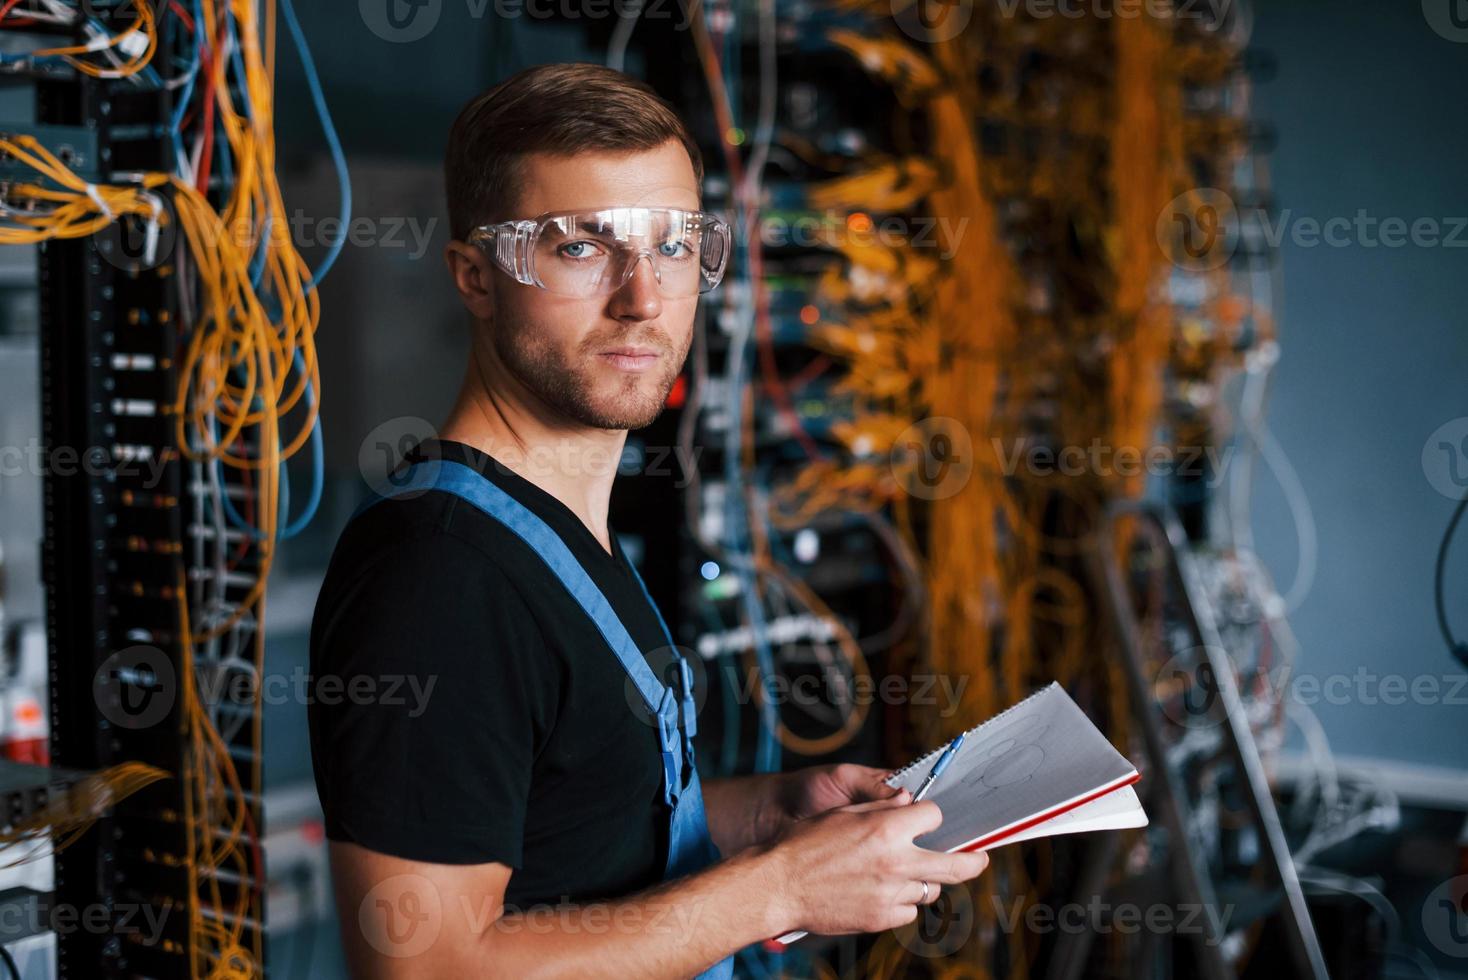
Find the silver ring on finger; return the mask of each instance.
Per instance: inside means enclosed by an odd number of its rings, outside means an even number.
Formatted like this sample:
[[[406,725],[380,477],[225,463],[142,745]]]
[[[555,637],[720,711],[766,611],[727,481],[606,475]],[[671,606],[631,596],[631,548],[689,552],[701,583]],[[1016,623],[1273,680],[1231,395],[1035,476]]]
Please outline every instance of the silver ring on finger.
[[[925,904],[929,898],[930,890],[930,886],[928,881],[924,879],[921,882],[923,890],[918,904]]]

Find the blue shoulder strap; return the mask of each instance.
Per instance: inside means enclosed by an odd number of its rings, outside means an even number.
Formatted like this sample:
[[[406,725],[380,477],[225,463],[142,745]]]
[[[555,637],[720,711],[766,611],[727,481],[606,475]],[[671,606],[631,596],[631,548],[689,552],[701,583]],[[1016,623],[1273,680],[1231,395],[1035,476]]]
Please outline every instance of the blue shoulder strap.
[[[696,732],[691,672],[684,657],[677,650],[670,633],[635,566],[631,566],[635,578],[653,609],[679,665],[683,704],[677,706],[673,693],[654,675],[643,654],[601,592],[559,536],[546,523],[473,467],[451,460],[432,460],[430,465],[413,465],[404,476],[392,478],[392,492],[369,501],[362,509],[379,500],[437,490],[454,494],[505,525],[528,545],[547,564],[575,600],[591,618],[635,684],[646,707],[661,721],[671,720],[676,727],[679,723],[690,740]],[[669,734],[677,733],[662,732],[665,750]]]

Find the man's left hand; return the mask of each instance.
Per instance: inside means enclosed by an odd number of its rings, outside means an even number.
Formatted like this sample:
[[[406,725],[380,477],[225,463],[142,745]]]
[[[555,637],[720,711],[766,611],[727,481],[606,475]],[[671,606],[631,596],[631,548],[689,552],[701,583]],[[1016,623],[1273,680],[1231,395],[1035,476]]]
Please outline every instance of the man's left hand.
[[[778,803],[783,825],[820,814],[840,806],[891,797],[899,791],[882,782],[892,770],[845,763],[833,765],[808,767],[785,774]]]

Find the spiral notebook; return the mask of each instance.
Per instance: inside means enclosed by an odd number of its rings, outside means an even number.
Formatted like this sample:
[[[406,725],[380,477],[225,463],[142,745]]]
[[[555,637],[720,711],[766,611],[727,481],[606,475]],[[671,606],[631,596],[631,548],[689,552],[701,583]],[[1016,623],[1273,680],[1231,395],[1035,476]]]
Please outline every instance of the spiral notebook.
[[[1051,684],[967,732],[957,753],[924,798],[940,807],[944,822],[936,829],[913,839],[918,846],[942,852],[986,850],[999,845],[1054,835],[1146,826],[1147,818],[1132,786],[1140,777],[1136,769],[1117,751],[1057,682]],[[887,785],[915,792],[947,745],[938,747],[888,776]],[[805,935],[804,931],[782,934],[776,942],[789,943]]]

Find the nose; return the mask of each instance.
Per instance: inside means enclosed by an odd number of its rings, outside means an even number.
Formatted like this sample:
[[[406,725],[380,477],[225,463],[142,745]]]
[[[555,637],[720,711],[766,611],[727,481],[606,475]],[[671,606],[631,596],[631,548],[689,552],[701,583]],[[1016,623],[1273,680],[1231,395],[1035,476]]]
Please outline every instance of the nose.
[[[639,321],[654,319],[662,312],[661,294],[651,256],[644,254],[636,258],[626,280],[610,297],[608,307],[610,315],[619,320]]]

